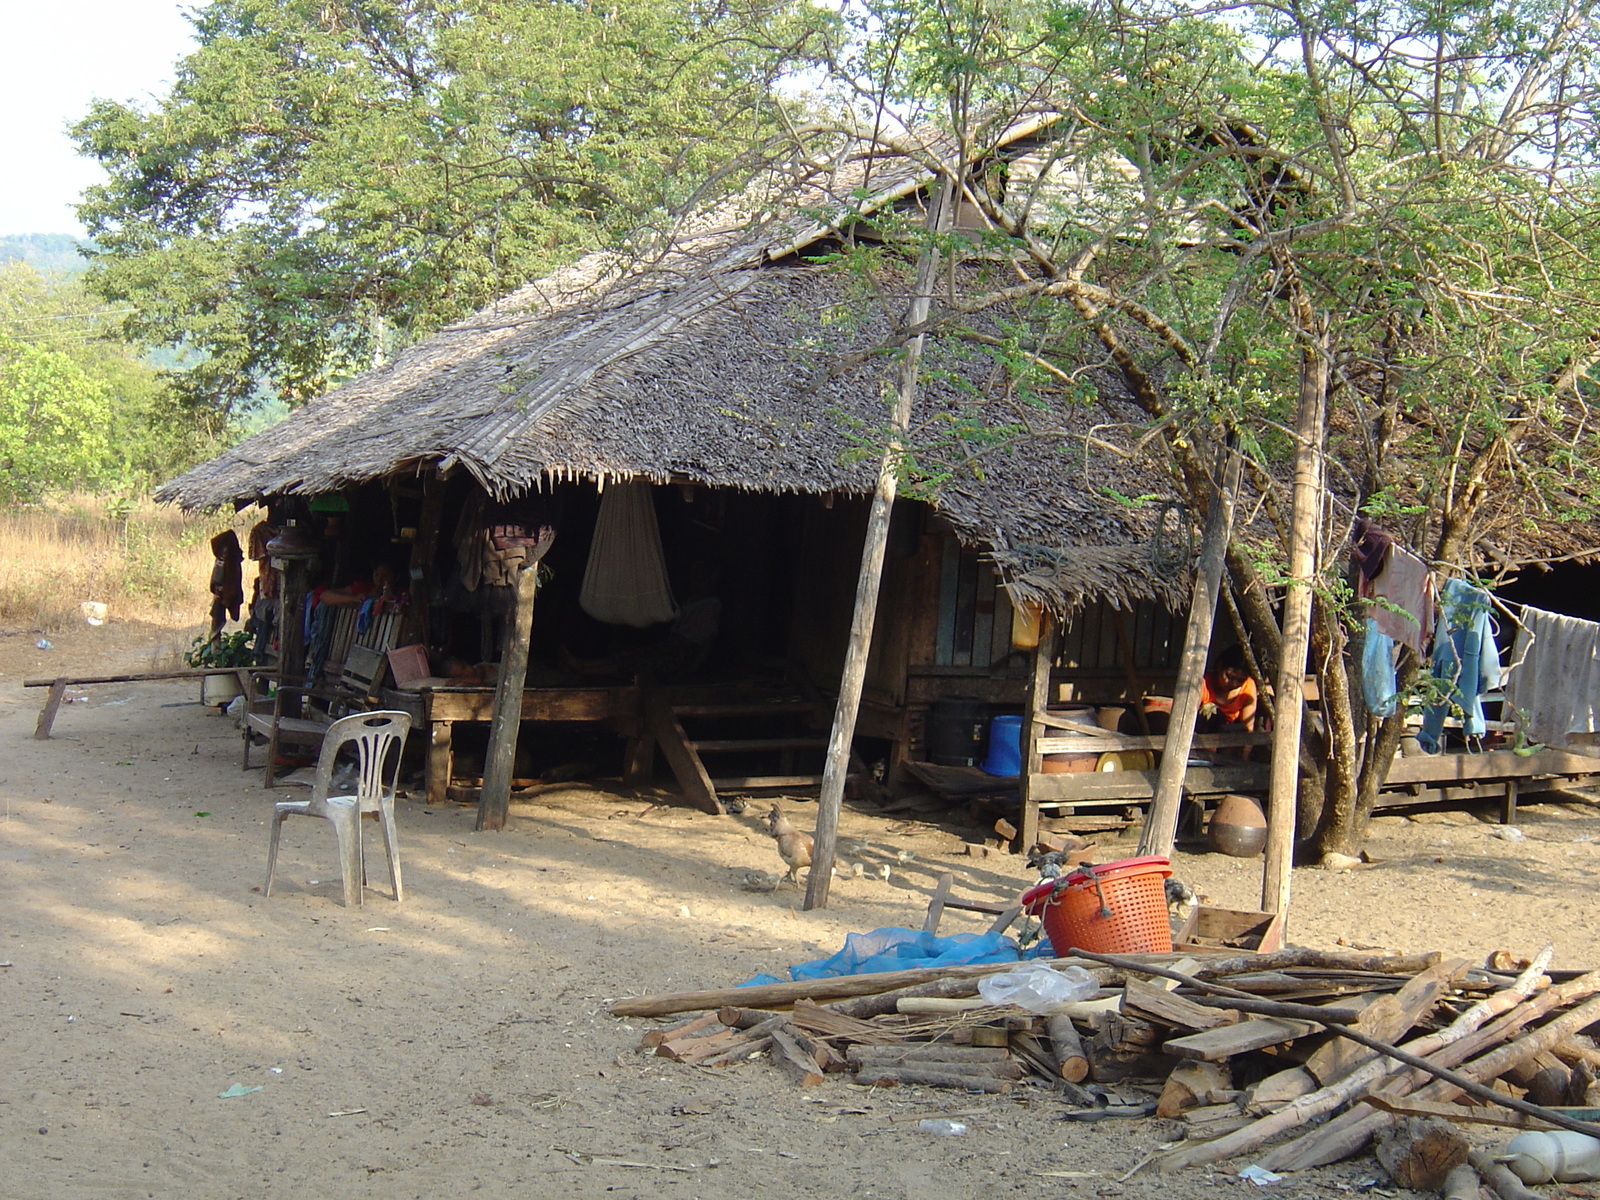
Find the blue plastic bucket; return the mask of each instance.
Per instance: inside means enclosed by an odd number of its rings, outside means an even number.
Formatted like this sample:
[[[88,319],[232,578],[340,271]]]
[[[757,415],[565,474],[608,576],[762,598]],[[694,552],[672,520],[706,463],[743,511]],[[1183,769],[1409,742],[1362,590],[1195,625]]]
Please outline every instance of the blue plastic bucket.
[[[992,719],[987,753],[979,768],[990,775],[1004,777],[1015,777],[1021,774],[1021,737],[1023,716],[1015,714],[1000,714]]]

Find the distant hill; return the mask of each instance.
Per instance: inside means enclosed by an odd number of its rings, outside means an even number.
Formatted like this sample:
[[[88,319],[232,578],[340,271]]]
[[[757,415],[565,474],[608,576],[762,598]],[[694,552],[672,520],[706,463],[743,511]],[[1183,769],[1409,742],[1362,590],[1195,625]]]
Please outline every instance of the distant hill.
[[[0,262],[18,260],[28,263],[41,272],[73,274],[83,271],[87,264],[79,253],[80,239],[64,234],[25,234],[21,235],[0,235]]]

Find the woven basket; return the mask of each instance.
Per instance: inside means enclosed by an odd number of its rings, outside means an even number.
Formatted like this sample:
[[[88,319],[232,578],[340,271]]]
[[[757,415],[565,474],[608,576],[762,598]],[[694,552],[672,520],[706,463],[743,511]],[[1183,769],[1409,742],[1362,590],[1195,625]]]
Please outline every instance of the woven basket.
[[[1047,881],[1026,892],[1020,900],[1027,912],[1040,918],[1056,956],[1065,957],[1075,948],[1102,953],[1140,953],[1169,952],[1172,947],[1164,881],[1172,872],[1166,857],[1148,856],[1096,866],[1086,865],[1057,880]]]

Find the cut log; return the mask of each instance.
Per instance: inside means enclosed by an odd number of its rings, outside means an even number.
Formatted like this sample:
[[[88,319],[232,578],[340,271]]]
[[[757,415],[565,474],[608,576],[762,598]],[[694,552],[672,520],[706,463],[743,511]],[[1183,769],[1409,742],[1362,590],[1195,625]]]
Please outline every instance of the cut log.
[[[725,1026],[742,1029],[749,1029],[770,1019],[773,1015],[770,1011],[727,1005],[718,1009],[715,1015],[718,1021]]]
[[[958,1069],[952,1064],[942,1067],[937,1063],[924,1066],[875,1067],[857,1072],[856,1083],[868,1086],[923,1085],[989,1093],[1001,1093],[1009,1091],[1013,1085],[1013,1080],[996,1075]]]
[[[816,1087],[824,1082],[824,1075],[813,1057],[802,1048],[788,1029],[781,1026],[771,1031],[776,1060],[787,1064],[794,1072],[798,1085],[804,1088]]]
[[[984,1063],[1006,1062],[1011,1058],[1006,1048],[965,1046],[937,1042],[933,1043],[904,1043],[897,1045],[852,1045],[846,1048],[845,1057],[850,1064],[863,1064],[894,1065],[913,1062]]]
[[[708,1058],[715,1057],[732,1048],[746,1037],[744,1031],[720,1027],[718,1032],[702,1036],[693,1035],[662,1043],[656,1047],[656,1054],[685,1064],[693,1064]]]
[[[1271,1074],[1247,1090],[1246,1108],[1259,1114],[1276,1111],[1290,1102],[1317,1090],[1317,1080],[1303,1067],[1294,1067]]]
[[[774,1042],[770,1034],[748,1037],[723,1054],[703,1060],[696,1065],[703,1067],[721,1067],[735,1064],[771,1048]]]
[[[1392,1179],[1402,1187],[1425,1191],[1441,1190],[1451,1171],[1467,1162],[1470,1147],[1466,1139],[1452,1123],[1439,1117],[1407,1117],[1382,1132],[1374,1154]]]
[[[1100,1024],[1084,1046],[1088,1063],[1088,1077],[1100,1084],[1116,1083],[1129,1079],[1163,1079],[1176,1065],[1172,1057],[1158,1051],[1154,1041],[1130,1040],[1128,1019],[1112,1012],[1101,1014]],[[1143,1029],[1153,1031],[1152,1027],[1144,1025]]]
[[[1048,1036],[1060,1077],[1072,1083],[1080,1083],[1088,1077],[1089,1065],[1082,1041],[1070,1017],[1063,1015],[1051,1015],[1046,1018]]]
[[[718,1013],[708,1013],[689,1021],[669,1028],[649,1030],[642,1036],[639,1049],[652,1049],[668,1041],[683,1037],[689,1036],[718,1024]]]
[[[794,1028],[792,1024],[787,1029],[801,1049],[813,1059],[821,1070],[828,1074],[842,1073],[850,1069],[846,1059],[825,1040],[808,1035]]]
[[[1552,1053],[1547,1050],[1505,1071],[1502,1078],[1525,1090],[1525,1097],[1529,1102],[1548,1107],[1567,1104],[1572,1072]]]
[[[1156,1116],[1170,1118],[1207,1103],[1207,1097],[1212,1091],[1231,1088],[1231,1070],[1225,1065],[1209,1062],[1183,1062],[1170,1073],[1157,1102]],[[1240,1110],[1234,1105],[1235,1115]]]

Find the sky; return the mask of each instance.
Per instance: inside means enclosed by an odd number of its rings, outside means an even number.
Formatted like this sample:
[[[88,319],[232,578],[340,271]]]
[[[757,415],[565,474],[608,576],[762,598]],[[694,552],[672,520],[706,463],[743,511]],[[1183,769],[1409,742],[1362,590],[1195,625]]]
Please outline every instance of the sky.
[[[31,233],[83,234],[72,208],[82,190],[102,178],[98,165],[78,156],[66,132],[67,125],[84,115],[94,97],[146,103],[164,93],[173,77],[175,64],[192,48],[191,27],[183,14],[202,5],[165,0],[0,0],[0,23],[7,49],[0,79],[0,224],[0,236]]]

